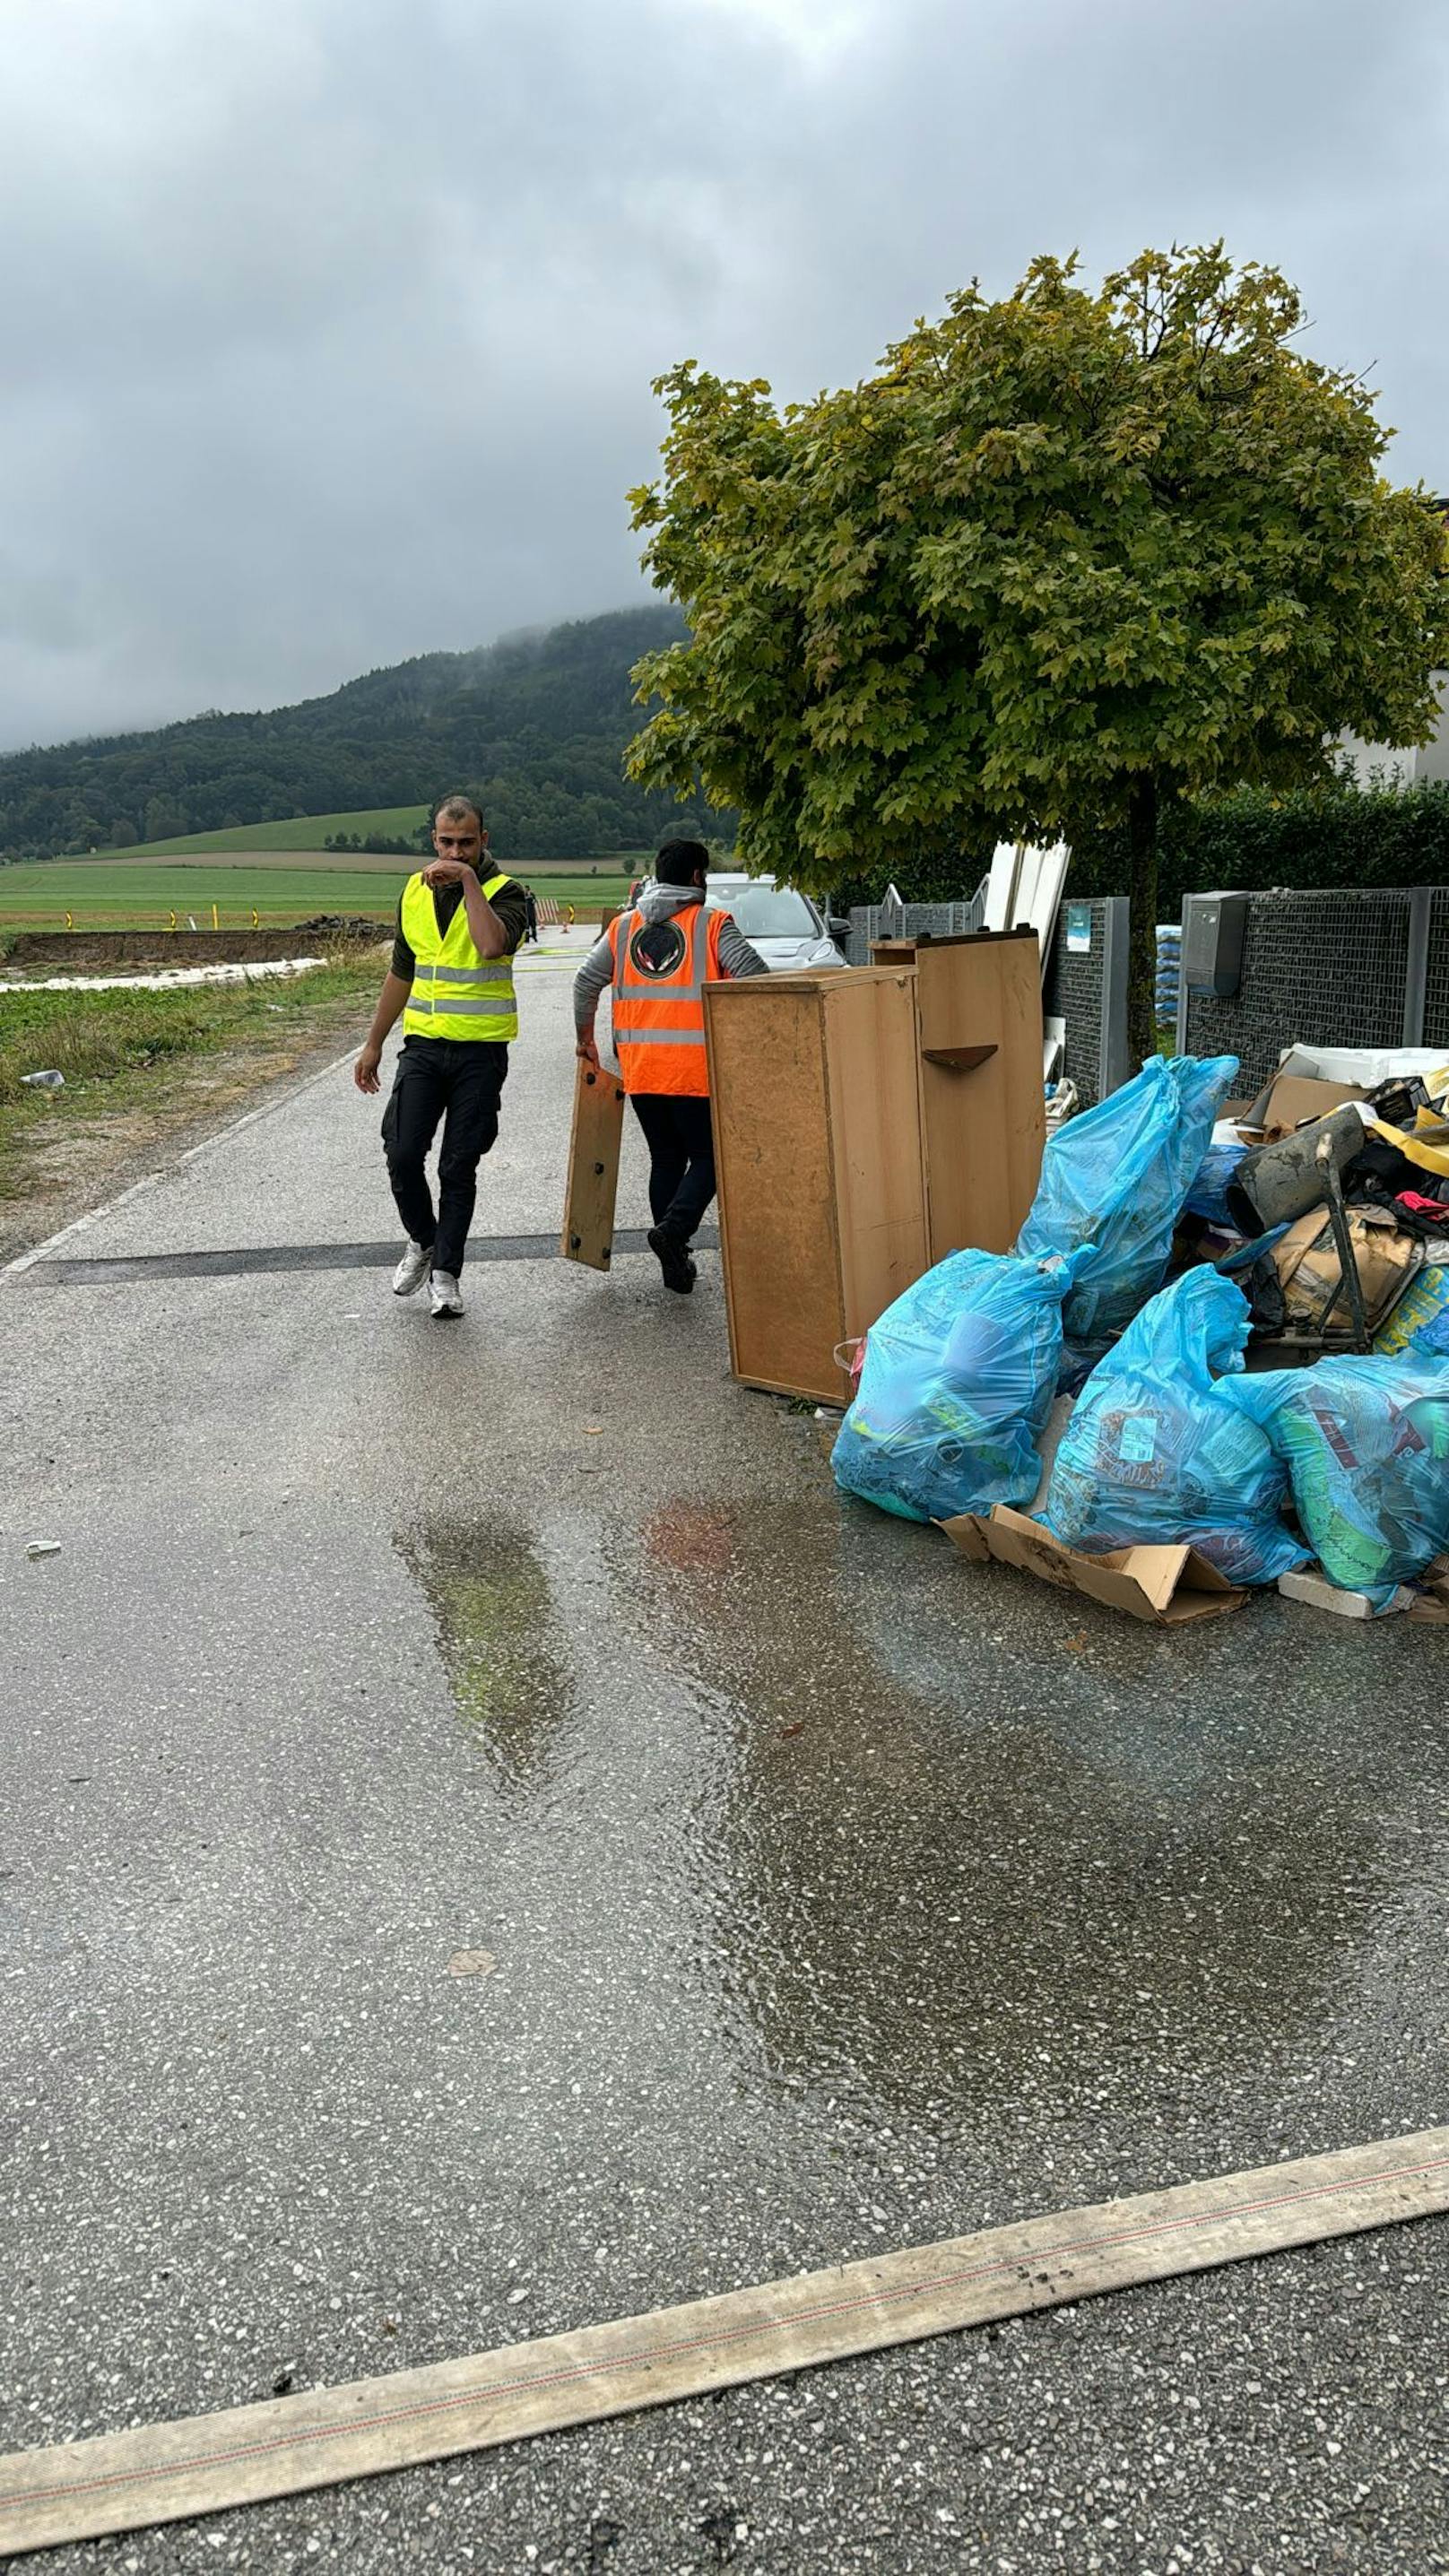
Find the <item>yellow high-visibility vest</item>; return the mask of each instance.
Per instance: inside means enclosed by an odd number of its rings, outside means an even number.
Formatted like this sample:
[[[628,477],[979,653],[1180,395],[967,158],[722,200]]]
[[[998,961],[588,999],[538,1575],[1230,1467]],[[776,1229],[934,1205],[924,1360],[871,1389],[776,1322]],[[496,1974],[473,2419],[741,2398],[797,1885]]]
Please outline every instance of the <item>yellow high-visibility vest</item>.
[[[404,1034],[453,1039],[510,1042],[518,1036],[518,1025],[512,957],[481,958],[469,930],[465,904],[461,898],[444,934],[439,934],[432,889],[418,872],[406,882],[401,905],[402,933],[415,957],[415,976],[403,1018]],[[488,900],[509,881],[505,872],[489,879],[481,888]]]

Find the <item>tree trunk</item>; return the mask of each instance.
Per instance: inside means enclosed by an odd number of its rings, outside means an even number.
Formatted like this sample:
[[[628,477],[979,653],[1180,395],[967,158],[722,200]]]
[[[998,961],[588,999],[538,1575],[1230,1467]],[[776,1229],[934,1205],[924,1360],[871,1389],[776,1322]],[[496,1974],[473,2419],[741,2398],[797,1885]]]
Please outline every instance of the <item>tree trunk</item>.
[[[1158,882],[1157,841],[1158,795],[1154,777],[1140,779],[1133,791],[1128,818],[1131,861],[1128,1005],[1128,1041],[1134,1072],[1152,1057],[1157,1047],[1155,1004]]]

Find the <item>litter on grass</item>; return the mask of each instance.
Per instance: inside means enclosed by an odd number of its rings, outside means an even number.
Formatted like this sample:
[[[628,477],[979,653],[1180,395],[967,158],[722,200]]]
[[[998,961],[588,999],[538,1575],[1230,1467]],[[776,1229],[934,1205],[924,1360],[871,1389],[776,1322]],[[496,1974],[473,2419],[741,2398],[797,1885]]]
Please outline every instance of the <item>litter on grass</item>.
[[[324,964],[322,957],[314,955],[291,959],[198,965],[149,973],[109,976],[75,975],[36,979],[0,979],[0,990],[21,993],[76,991],[86,993],[115,990],[158,991],[216,984],[230,984],[294,975]]]

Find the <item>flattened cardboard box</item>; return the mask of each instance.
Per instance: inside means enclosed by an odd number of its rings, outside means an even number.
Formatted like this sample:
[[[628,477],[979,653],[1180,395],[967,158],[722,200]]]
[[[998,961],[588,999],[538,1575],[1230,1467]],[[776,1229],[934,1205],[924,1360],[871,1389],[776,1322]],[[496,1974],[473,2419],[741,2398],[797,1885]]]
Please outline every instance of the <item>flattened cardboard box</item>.
[[[1363,1099],[1363,1087],[1280,1073],[1272,1079],[1238,1121],[1240,1131],[1250,1142],[1273,1141],[1295,1132],[1300,1125],[1325,1116],[1334,1109]]]
[[[1035,1574],[1058,1587],[1071,1590],[1151,1624],[1180,1625],[1239,1607],[1247,1597],[1190,1546],[1141,1546],[1093,1557],[1069,1548],[1038,1523],[1002,1504],[988,1516],[962,1515],[938,1524],[960,1551],[972,1561],[984,1563],[992,1559]]]

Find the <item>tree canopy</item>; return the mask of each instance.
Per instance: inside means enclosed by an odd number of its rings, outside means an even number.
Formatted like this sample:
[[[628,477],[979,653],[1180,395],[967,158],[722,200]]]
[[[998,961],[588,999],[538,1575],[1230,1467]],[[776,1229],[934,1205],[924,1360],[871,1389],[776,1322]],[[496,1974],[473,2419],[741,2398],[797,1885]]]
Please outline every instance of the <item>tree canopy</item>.
[[[1038,258],[1012,296],[991,301],[973,284],[891,350],[873,379],[779,409],[764,381],[724,381],[688,362],[658,381],[669,415],[661,481],[630,496],[649,571],[683,608],[691,634],[642,658],[635,679],[660,704],[631,747],[631,774],[657,789],[702,779],[711,798],[741,810],[741,856],[816,886],[950,845],[975,853],[998,837],[1046,840],[1121,825],[1133,835],[1136,1042],[1149,1046],[1156,819],[1164,801],[1252,783],[1289,788],[1328,774],[1339,730],[1398,745],[1428,739],[1437,710],[1429,672],[1449,656],[1444,528],[1422,491],[1394,490],[1377,469],[1388,438],[1360,381],[1303,353],[1300,298],[1271,268],[1235,266],[1219,246],[1144,255],[1090,292],[1072,261]]]

